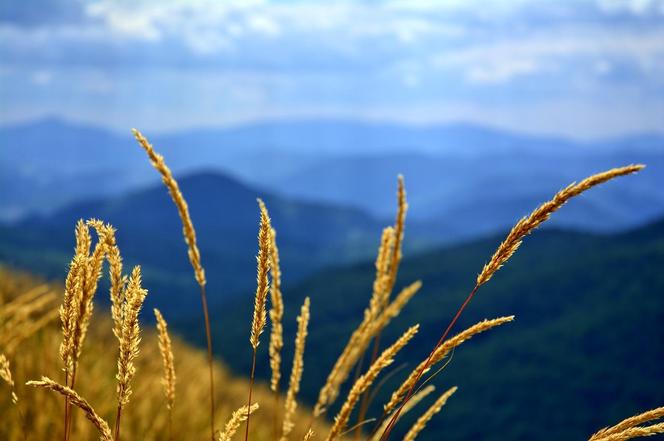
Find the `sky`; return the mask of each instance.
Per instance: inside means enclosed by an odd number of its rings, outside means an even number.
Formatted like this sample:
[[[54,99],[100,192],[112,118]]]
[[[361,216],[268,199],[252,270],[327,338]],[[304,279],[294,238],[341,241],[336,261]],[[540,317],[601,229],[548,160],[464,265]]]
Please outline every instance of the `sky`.
[[[134,126],[153,131],[173,131],[204,126],[228,126],[275,119],[334,118],[419,125],[465,122],[529,133],[561,135],[579,139],[594,139],[643,132],[664,132],[664,0],[410,0],[375,1],[159,0],[0,0],[0,125],[6,125],[51,116],[125,131]]]

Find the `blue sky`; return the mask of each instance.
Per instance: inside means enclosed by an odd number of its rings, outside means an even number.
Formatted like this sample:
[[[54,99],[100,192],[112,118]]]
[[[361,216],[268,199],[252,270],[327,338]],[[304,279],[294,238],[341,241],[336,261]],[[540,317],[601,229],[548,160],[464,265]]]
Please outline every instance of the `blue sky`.
[[[52,115],[122,130],[135,126],[154,131],[168,131],[200,126],[223,126],[269,119],[330,117],[418,124],[464,121],[532,133],[547,133],[585,139],[648,131],[664,132],[664,0],[564,0],[332,1],[107,0],[0,0],[0,125]]]

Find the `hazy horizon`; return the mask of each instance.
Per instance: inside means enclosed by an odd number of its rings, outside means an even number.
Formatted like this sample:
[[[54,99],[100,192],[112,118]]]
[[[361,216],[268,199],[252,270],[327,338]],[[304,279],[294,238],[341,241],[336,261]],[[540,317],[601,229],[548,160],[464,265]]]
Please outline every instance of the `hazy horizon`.
[[[544,3],[531,0],[474,2],[393,1],[328,3],[295,1],[175,1],[39,0],[31,2],[3,2],[0,6],[0,123],[4,125],[51,116],[117,130],[137,127],[157,133],[305,118],[348,120],[418,126],[462,122],[528,134],[562,136],[582,141],[646,132],[664,134],[664,2],[657,0],[580,0],[561,3]]]

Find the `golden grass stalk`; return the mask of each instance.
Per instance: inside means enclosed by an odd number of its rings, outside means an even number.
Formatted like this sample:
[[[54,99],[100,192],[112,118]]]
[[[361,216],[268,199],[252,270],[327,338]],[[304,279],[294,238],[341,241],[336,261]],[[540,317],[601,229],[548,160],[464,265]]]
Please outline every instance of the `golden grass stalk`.
[[[398,175],[397,203],[397,212],[394,229],[394,241],[392,251],[392,257],[390,261],[389,276],[386,282],[385,290],[388,296],[395,286],[399,266],[402,259],[402,249],[405,227],[405,222],[408,206],[406,195],[404,179],[402,175]]]
[[[75,229],[76,241],[75,254],[70,265],[70,269],[65,282],[65,290],[63,303],[60,312],[63,334],[63,341],[60,347],[60,355],[64,364],[65,380],[65,386],[75,388],[77,366],[93,310],[93,300],[101,274],[103,262],[105,255],[105,249],[102,235],[91,254],[90,250],[92,241],[89,230],[89,225],[97,225],[101,223],[93,219],[86,223],[79,219]],[[70,407],[67,396],[65,398],[65,421],[64,440],[68,439],[71,417],[69,413]]]
[[[250,343],[255,352],[259,344],[259,338],[263,331],[266,323],[266,302],[269,289],[268,273],[270,269],[271,249],[271,222],[266,208],[262,200],[258,200],[260,211],[260,227],[258,237],[259,249],[257,257],[257,285],[250,339]]]
[[[8,384],[11,389],[11,393],[12,401],[15,405],[17,403],[18,399],[15,392],[15,385],[10,368],[10,363],[4,353],[0,353],[0,378],[4,380]]]
[[[46,284],[41,284],[29,289],[28,291],[20,295],[11,301],[3,305],[0,311],[0,320],[4,321],[6,317],[12,316],[15,313],[26,304],[30,303],[50,291],[50,287]]]
[[[122,314],[123,318],[121,338],[119,344],[119,354],[117,363],[118,371],[116,377],[118,381],[117,388],[118,403],[117,408],[117,414],[115,428],[115,441],[120,441],[120,422],[122,409],[126,406],[132,393],[131,387],[131,383],[136,371],[134,360],[139,355],[140,330],[138,317],[147,293],[141,286],[141,274],[140,267],[136,266],[132,272],[127,285]]]
[[[293,416],[297,408],[296,396],[300,388],[300,384],[304,366],[304,360],[303,360],[309,320],[310,318],[310,300],[308,296],[304,301],[300,313],[297,319],[298,324],[298,328],[295,341],[295,349],[288,391],[286,397],[284,414],[282,426],[281,441],[286,441],[289,435],[294,427]]]
[[[435,390],[435,386],[431,385],[428,385],[416,393],[415,393],[409,402],[405,405],[400,417],[402,417],[415,407],[420,402],[427,396]],[[371,441],[377,441],[380,436],[384,431],[389,423],[389,419],[385,418],[377,429],[373,433],[371,437]]]
[[[11,400],[17,412],[23,436],[24,441],[28,440],[26,422],[18,401],[18,397],[16,393],[15,382],[14,382],[10,368],[10,363],[5,354],[0,353],[0,379],[4,380],[9,385],[11,393]]]
[[[570,199],[593,187],[620,176],[631,174],[643,169],[645,165],[630,165],[624,167],[616,168],[593,175],[577,183],[573,183],[557,193],[552,199],[542,204],[529,215],[519,220],[498,248],[490,260],[484,267],[478,276],[476,282],[478,287],[489,281],[492,276],[500,269],[519,247],[526,236],[544,222]]]
[[[664,417],[664,407],[660,407],[628,418],[613,426],[602,429],[591,436],[590,441],[611,441],[628,439],[640,436],[646,436],[664,432],[664,424],[656,424],[651,426],[641,427],[636,427],[640,424],[652,421]],[[657,426],[662,426],[660,432],[657,431]]]
[[[389,279],[392,255],[392,251],[396,240],[394,228],[390,226],[384,229],[381,238],[381,242],[379,247],[375,264],[376,272],[373,287],[373,292],[370,302],[369,311],[372,318],[377,317],[381,310],[386,306],[389,301],[389,293],[386,287],[388,277]]]
[[[308,430],[304,437],[303,436],[303,441],[308,441],[312,439],[314,435],[314,433],[312,429],[308,429]]]
[[[403,176],[398,177],[397,202],[397,214],[394,227],[384,228],[376,260],[376,274],[373,286],[373,293],[368,307],[365,311],[363,320],[351,336],[347,344],[329,374],[325,384],[321,389],[313,413],[315,417],[319,416],[336,400],[340,387],[347,379],[352,369],[364,354],[370,343],[374,338],[374,347],[370,362],[374,362],[378,354],[380,343],[380,334],[391,318],[390,315],[381,314],[384,308],[388,308],[389,299],[395,283],[399,265],[402,257],[402,245],[404,233],[406,212],[408,207]],[[365,395],[358,419],[363,419],[367,403]]]
[[[647,426],[637,426],[629,428],[617,433],[607,435],[607,436],[596,439],[599,441],[621,441],[639,437],[645,437],[654,435],[664,433],[664,422]]]
[[[578,183],[573,183],[556,194],[551,200],[544,203],[534,210],[530,215],[523,218],[514,226],[506,238],[500,245],[490,260],[483,268],[476,280],[475,286],[464,301],[432,350],[427,361],[424,366],[418,373],[413,384],[399,408],[391,418],[391,422],[382,436],[381,440],[387,439],[404,405],[411,397],[416,385],[424,371],[428,366],[437,349],[445,340],[458,319],[481,286],[485,283],[502,267],[518,248],[526,236],[549,218],[551,214],[559,209],[570,199],[597,185],[601,184],[617,177],[631,174],[643,169],[645,165],[630,165],[620,168],[616,168],[590,176]]]
[[[196,235],[187,204],[171,171],[166,164],[162,155],[158,154],[144,136],[136,129],[131,130],[139,144],[146,152],[154,168],[161,174],[163,182],[167,188],[171,197],[175,204],[183,226],[183,235],[188,248],[188,256],[195,273],[195,277],[200,289],[202,306],[204,317],[207,347],[209,382],[210,416],[210,432],[211,440],[214,440],[215,425],[214,421],[215,413],[214,390],[213,359],[211,329],[205,287],[206,283],[205,272],[201,262],[200,252],[196,240]]]
[[[132,129],[132,133],[140,145],[146,152],[150,160],[153,167],[161,174],[163,183],[167,188],[172,199],[175,204],[183,226],[183,235],[188,248],[188,254],[190,261],[195,273],[195,277],[200,287],[206,284],[205,272],[201,263],[200,252],[197,244],[195,228],[191,219],[187,202],[182,194],[178,184],[169,168],[166,164],[163,156],[156,152],[153,147],[143,135],[136,129]]]
[[[232,437],[236,433],[242,422],[246,420],[249,415],[256,411],[259,407],[259,403],[254,403],[251,407],[243,406],[236,410],[228,421],[223,431],[219,433],[218,441],[231,441]]]
[[[158,338],[158,344],[162,359],[164,371],[162,381],[168,411],[169,429],[169,438],[172,439],[172,414],[175,397],[175,389],[176,377],[174,365],[174,358],[172,348],[172,343],[168,333],[167,324],[161,313],[158,309],[154,308],[154,314],[157,320]]]
[[[403,289],[399,295],[388,305],[376,319],[368,319],[369,309],[365,310],[365,318],[358,328],[354,331],[344,349],[329,374],[325,384],[320,390],[318,399],[313,412],[314,416],[320,416],[337,397],[341,386],[347,379],[352,369],[366,350],[371,340],[379,330],[387,326],[391,320],[398,315],[412,297],[417,293],[421,286],[421,282],[417,281]]]
[[[260,211],[260,224],[258,238],[259,248],[257,258],[257,286],[256,290],[252,323],[250,337],[250,343],[252,347],[252,366],[250,375],[249,394],[247,408],[251,407],[253,385],[255,377],[256,357],[257,349],[260,342],[260,336],[264,329],[266,322],[266,302],[269,289],[268,273],[270,269],[271,249],[271,233],[272,229],[269,216],[265,205],[261,199],[258,200]],[[248,441],[250,421],[250,414],[247,414],[247,420],[245,436],[245,441]]]
[[[276,232],[273,227],[270,233],[270,269],[272,281],[270,288],[271,308],[269,313],[271,324],[270,344],[269,348],[270,364],[272,374],[270,384],[271,390],[278,394],[281,375],[280,369],[281,363],[281,351],[283,347],[283,329],[282,322],[284,309],[283,300],[281,289],[281,274],[279,253],[276,241]]]
[[[32,319],[34,315],[49,306],[57,299],[56,293],[48,291],[26,302],[23,302],[19,305],[13,305],[10,311],[4,314],[8,318],[3,321],[1,316],[0,318],[3,330],[7,329],[11,330],[28,322]]]
[[[111,225],[93,224],[98,234],[103,240],[106,253],[106,258],[109,264],[110,293],[111,307],[111,313],[114,324],[113,333],[119,339],[122,332],[122,307],[124,300],[126,279],[123,276],[123,263],[119,248],[116,241],[115,230]]]
[[[57,392],[66,397],[67,397],[68,401],[81,409],[87,417],[99,431],[101,441],[112,441],[112,435],[108,424],[98,415],[87,401],[81,397],[73,390],[54,381],[47,377],[42,377],[41,381],[30,381],[25,384],[32,386],[44,388]]]
[[[13,354],[22,342],[35,334],[56,319],[59,314],[59,308],[53,308],[36,319],[26,323],[22,326],[11,336],[11,340],[6,344],[5,349],[9,354]]]
[[[270,270],[272,282],[270,286],[270,293],[271,307],[269,313],[271,325],[271,329],[269,347],[269,353],[271,373],[270,388],[274,393],[274,404],[275,408],[274,417],[274,432],[273,437],[277,440],[279,429],[279,404],[280,400],[279,387],[281,376],[281,351],[283,347],[283,329],[282,322],[284,310],[283,299],[281,288],[281,273],[279,253],[276,241],[276,232],[273,227],[270,232]]]
[[[351,413],[357,402],[363,393],[374,381],[381,371],[392,363],[396,354],[409,342],[419,329],[419,325],[415,325],[407,330],[393,345],[384,350],[376,360],[369,368],[366,373],[359,377],[351,389],[344,403],[335,418],[334,423],[325,441],[331,441],[335,439],[342,433],[346,426]]]
[[[380,308],[383,308],[387,306],[396,282],[398,270],[402,259],[402,250],[405,227],[405,220],[408,207],[403,175],[398,175],[397,202],[397,212],[394,227],[391,234],[388,231],[388,236],[384,251],[387,255],[383,257],[382,267],[380,270],[381,274],[376,273],[376,280],[382,280],[378,285],[378,291],[374,290],[374,295],[378,296]],[[370,363],[373,363],[378,355],[382,328],[378,328],[373,338],[374,342]],[[364,420],[368,407],[368,398],[369,390],[367,390],[362,398],[362,402],[358,416],[358,421]],[[358,426],[357,436],[359,439],[360,429]],[[381,252],[379,249],[379,256]]]
[[[416,383],[420,372],[425,373],[430,370],[432,366],[440,361],[451,352],[455,348],[476,335],[514,320],[514,316],[507,316],[479,322],[446,341],[437,349],[432,357],[421,362],[409,375],[397,390],[394,391],[388,403],[384,405],[384,413],[387,414],[394,410],[396,406],[400,403],[406,394]]]
[[[456,386],[451,388],[441,395],[436,401],[414,424],[404,437],[402,441],[414,441],[419,433],[424,429],[426,425],[432,418],[436,414],[440,411],[447,401],[456,391],[457,387]]]

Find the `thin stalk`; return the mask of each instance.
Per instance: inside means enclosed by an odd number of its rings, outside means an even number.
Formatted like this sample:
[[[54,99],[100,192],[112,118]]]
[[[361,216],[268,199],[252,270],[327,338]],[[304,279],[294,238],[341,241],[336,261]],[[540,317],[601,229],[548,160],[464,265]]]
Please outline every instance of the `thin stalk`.
[[[362,433],[362,427],[365,420],[369,405],[369,396],[371,391],[368,387],[362,396],[355,431],[355,437],[356,441],[360,441]],[[380,345],[381,336],[382,330],[375,337],[373,342],[373,346],[371,359],[369,365],[373,364],[378,356]]]
[[[249,392],[247,417],[246,422],[245,441],[248,441],[251,410],[251,406],[252,392],[254,383],[256,360],[256,348],[253,349],[252,364],[251,374],[250,377]]]
[[[63,434],[63,441],[67,441],[67,427],[68,421],[69,405],[69,401],[68,397],[65,396],[64,401],[64,413]],[[69,386],[69,376],[68,372],[65,372],[65,386]]]
[[[72,418],[73,412],[68,397],[66,400],[66,406],[65,410],[66,414],[65,433],[65,441],[69,441],[71,431],[72,423]],[[71,378],[71,384],[67,386],[73,390],[75,387],[77,369],[77,365],[74,365]]]
[[[443,343],[465,309],[479,289],[479,285],[477,283],[461,306],[435,346],[428,357],[426,362],[418,372],[416,379],[403,400],[390,420],[390,422],[381,436],[379,441],[386,441],[388,438],[403,408],[413,395],[417,384],[425,371],[429,368],[433,357],[436,351]]]
[[[122,408],[121,405],[118,405],[115,424],[114,437],[114,441],[120,441],[120,426],[121,412]]]
[[[213,363],[212,341],[210,323],[207,302],[205,285],[201,284],[200,286],[202,306],[204,317],[207,345],[208,368],[209,374],[209,384],[210,406],[210,430],[211,440],[214,441],[215,420],[214,422],[215,413],[214,386]]]
[[[280,415],[279,411],[280,407],[280,398],[279,389],[278,386],[274,393],[275,401],[275,409],[273,421],[273,435],[275,440],[279,439],[280,435],[279,431],[280,431],[279,417]]]
[[[169,437],[169,441],[173,441],[173,437],[172,420],[173,422],[172,413],[172,409],[169,408],[168,413],[168,417]]]

